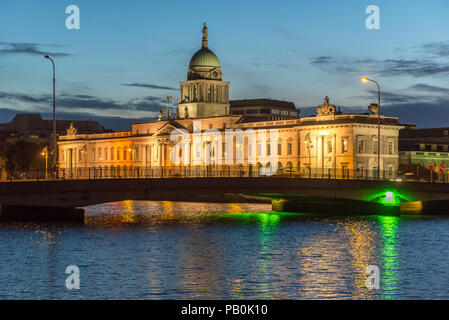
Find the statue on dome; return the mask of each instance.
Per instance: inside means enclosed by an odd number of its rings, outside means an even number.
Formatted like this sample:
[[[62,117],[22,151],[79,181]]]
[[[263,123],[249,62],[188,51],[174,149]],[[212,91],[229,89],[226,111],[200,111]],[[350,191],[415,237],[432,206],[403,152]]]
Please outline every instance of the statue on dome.
[[[207,40],[208,36],[207,31],[208,33],[208,29],[205,22],[204,21],[203,27],[203,31],[202,29],[203,35],[203,40]]]
[[[206,27],[206,23],[204,22],[202,33],[203,33],[202,44],[202,48],[207,48],[208,46],[208,36],[207,31],[208,33],[208,28]]]
[[[162,109],[160,109],[159,116],[158,117],[158,121],[159,121],[163,120],[164,115]]]

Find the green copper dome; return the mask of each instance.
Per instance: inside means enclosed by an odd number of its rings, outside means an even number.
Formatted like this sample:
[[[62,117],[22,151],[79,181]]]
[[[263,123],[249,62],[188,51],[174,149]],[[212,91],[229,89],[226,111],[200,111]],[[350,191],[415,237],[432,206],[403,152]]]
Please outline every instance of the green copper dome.
[[[217,57],[212,51],[207,48],[202,48],[194,54],[190,61],[190,62],[189,66],[192,67],[199,66],[220,67],[220,63]]]

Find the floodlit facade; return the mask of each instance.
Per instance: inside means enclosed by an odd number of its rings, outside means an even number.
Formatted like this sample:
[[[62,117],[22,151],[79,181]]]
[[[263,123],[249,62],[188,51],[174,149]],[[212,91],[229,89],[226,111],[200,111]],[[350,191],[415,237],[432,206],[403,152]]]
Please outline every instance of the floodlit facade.
[[[317,108],[317,116],[300,118],[296,117],[280,120],[269,120],[244,114],[231,114],[229,98],[229,82],[222,81],[222,70],[218,58],[208,47],[207,28],[204,24],[202,47],[192,58],[187,73],[187,81],[180,82],[180,102],[175,116],[160,114],[157,121],[134,123],[130,131],[113,133],[91,134],[78,134],[76,126],[71,126],[58,142],[59,168],[68,176],[85,177],[94,175],[105,177],[150,176],[164,168],[170,168],[181,175],[184,168],[209,167],[221,170],[225,173],[227,169],[244,169],[252,174],[291,174],[314,177],[343,177],[368,178],[377,174],[377,142],[378,118],[377,113],[365,114],[343,114],[325,98],[323,103]],[[394,178],[398,167],[398,133],[402,127],[397,118],[381,116],[381,161],[380,166],[381,174],[389,178]],[[263,108],[276,108],[275,104],[269,103]]]

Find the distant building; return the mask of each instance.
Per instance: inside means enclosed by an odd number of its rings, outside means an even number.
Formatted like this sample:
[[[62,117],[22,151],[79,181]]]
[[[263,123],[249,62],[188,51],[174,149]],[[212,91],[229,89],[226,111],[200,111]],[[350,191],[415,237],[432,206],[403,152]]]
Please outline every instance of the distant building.
[[[286,101],[267,99],[246,99],[242,100],[236,100],[230,101],[231,115],[246,115],[248,119],[255,121],[278,120],[289,120],[298,118],[300,111],[296,109],[294,103]]]
[[[432,128],[418,129],[414,126],[408,126],[399,132],[399,162],[401,167],[412,169],[417,166],[420,166],[433,171],[442,173],[446,172],[449,167],[449,128]]]
[[[43,120],[40,114],[17,114],[10,123],[0,124],[0,136],[2,143],[11,142],[18,139],[24,139],[44,143],[48,143],[52,135],[53,125],[53,120]],[[89,121],[56,120],[56,131],[57,135],[65,135],[67,130],[70,126],[71,122],[77,128],[78,132],[88,134],[109,132],[96,121]]]

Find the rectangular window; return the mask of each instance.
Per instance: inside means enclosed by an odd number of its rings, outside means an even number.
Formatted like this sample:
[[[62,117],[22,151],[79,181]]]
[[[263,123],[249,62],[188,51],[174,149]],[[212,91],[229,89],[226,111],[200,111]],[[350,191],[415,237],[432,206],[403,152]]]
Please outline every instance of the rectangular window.
[[[111,155],[110,153],[111,157],[111,161],[115,160],[114,159],[114,151],[115,150],[111,149]]]
[[[287,144],[288,150],[288,155],[291,155],[292,153],[292,144],[290,143]]]
[[[139,158],[139,150],[137,147],[135,150],[135,159],[138,160]]]
[[[80,161],[82,161],[82,150],[79,150],[79,154],[78,159]]]
[[[127,151],[129,151],[125,148],[124,147],[123,154],[123,160],[126,160],[127,158]]]
[[[394,153],[394,143],[393,141],[389,141],[388,144],[388,153],[391,155],[395,154]]]
[[[362,139],[358,140],[358,153],[364,153],[364,141],[365,140]]]
[[[117,160],[120,160],[120,151],[121,150],[117,149]]]
[[[209,129],[212,129],[213,128],[213,124],[209,124]]]
[[[278,155],[281,155],[282,154],[282,150],[281,146],[282,146],[279,142],[278,147]]]
[[[331,154],[333,152],[332,141],[333,140],[328,140],[327,143],[327,153]]]
[[[343,138],[342,139],[342,153],[344,153],[348,152],[348,139],[349,138],[345,137]]]
[[[270,156],[271,154],[271,145],[269,142],[267,145],[266,151],[267,149],[267,156]]]
[[[373,137],[373,153],[376,154],[378,153],[378,139],[377,137]]]
[[[106,148],[104,151],[105,157],[106,162],[108,159],[108,153]]]

